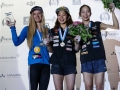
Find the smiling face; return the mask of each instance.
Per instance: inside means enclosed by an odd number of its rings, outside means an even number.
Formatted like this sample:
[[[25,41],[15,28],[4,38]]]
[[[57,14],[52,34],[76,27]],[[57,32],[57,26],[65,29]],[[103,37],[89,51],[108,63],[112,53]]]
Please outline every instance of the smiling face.
[[[33,13],[33,17],[36,23],[40,23],[42,19],[42,14],[39,10],[35,10]]]
[[[85,6],[81,7],[79,15],[82,19],[84,21],[89,21],[90,19],[91,14],[91,10],[88,6]]]
[[[62,10],[63,11],[59,11],[57,17],[59,23],[61,24],[65,24],[67,22],[68,18],[68,16],[66,12]]]

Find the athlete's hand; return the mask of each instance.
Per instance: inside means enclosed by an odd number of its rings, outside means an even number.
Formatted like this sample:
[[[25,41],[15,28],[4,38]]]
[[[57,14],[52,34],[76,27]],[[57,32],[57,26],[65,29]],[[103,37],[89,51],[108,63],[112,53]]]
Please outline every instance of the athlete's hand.
[[[115,4],[114,3],[110,3],[110,5],[109,5],[111,9],[111,11],[114,11],[115,9]]]
[[[6,25],[10,27],[13,26],[15,26],[16,21],[15,21],[11,23],[10,21],[6,20]]]
[[[78,44],[81,40],[81,36],[77,35],[76,36],[74,39]]]
[[[52,41],[52,37],[50,37],[50,35],[47,35],[47,38],[44,38],[43,43],[46,45],[50,45],[48,44]]]

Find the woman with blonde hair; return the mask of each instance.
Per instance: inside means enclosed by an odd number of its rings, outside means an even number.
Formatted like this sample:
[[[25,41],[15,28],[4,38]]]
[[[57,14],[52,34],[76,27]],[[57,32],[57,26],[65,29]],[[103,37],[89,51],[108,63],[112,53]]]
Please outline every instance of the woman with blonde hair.
[[[9,27],[10,27],[12,35],[12,39],[15,46],[19,46],[20,44],[24,42],[25,39],[27,39],[27,44],[29,48],[28,61],[29,68],[30,74],[29,72],[30,76],[29,75],[30,79],[30,90],[37,90],[39,84],[39,90],[47,90],[48,84],[49,84],[50,72],[49,55],[48,50],[50,46],[48,46],[47,42],[49,42],[49,40],[47,36],[48,36],[48,29],[49,28],[45,27],[45,22],[44,13],[42,7],[36,6],[32,8],[30,12],[30,17],[29,21],[30,21],[28,26],[25,26],[22,30],[19,36],[17,36],[15,24],[12,24],[8,21],[6,22]]]

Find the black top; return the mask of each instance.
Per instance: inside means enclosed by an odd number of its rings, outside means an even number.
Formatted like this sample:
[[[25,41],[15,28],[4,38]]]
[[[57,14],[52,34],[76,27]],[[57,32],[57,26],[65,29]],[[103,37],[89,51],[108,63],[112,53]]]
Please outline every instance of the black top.
[[[80,56],[81,63],[85,63],[90,61],[102,59],[106,60],[105,52],[104,48],[101,34],[100,30],[100,26],[101,22],[92,22],[91,20],[91,28],[90,29],[93,37],[91,38],[93,39],[91,39],[86,43],[82,41],[80,43],[81,47],[80,51],[81,49]]]
[[[64,41],[65,45],[64,47],[61,47],[60,44],[62,42],[60,38],[58,29],[54,30],[55,29],[51,29],[52,36],[53,38],[53,42],[52,47],[53,45],[53,51],[54,51],[50,58],[50,63],[53,64],[68,65],[75,65],[76,67],[76,52],[74,48],[74,46],[75,46],[73,41],[73,37],[68,34],[68,31],[67,33]],[[61,27],[62,34],[62,36],[64,32],[62,28]]]

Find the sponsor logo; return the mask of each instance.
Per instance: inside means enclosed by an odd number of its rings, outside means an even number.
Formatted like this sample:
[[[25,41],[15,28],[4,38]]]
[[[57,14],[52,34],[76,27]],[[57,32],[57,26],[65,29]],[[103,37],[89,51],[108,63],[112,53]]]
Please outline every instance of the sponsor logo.
[[[54,22],[56,19],[55,15],[54,17],[50,18],[51,19],[46,19],[46,23],[48,21]]]
[[[2,74],[1,73],[0,78],[6,78],[4,77],[11,78],[17,78],[21,77],[21,74],[17,73],[15,74],[8,74],[4,75],[6,74]]]
[[[4,73],[3,75],[2,73],[0,76],[1,79],[1,77],[5,77]]]
[[[29,17],[27,16],[25,17],[23,17],[23,25],[28,25],[29,21]]]
[[[106,30],[106,33],[102,33],[101,36],[106,38],[107,36],[112,37],[119,37],[120,36],[118,32],[107,32]]]
[[[7,60],[12,59],[17,59],[20,55],[21,54],[17,54],[13,56],[0,56],[0,61],[4,61],[5,59],[9,59]]]
[[[0,6],[1,8],[6,7],[12,7],[14,5],[12,4],[7,4],[3,2],[2,2]]]
[[[50,0],[49,3],[50,6],[55,5],[59,5],[59,0]]]
[[[27,2],[26,5],[32,6],[35,5],[35,1],[29,1],[31,2]]]
[[[4,18],[2,21],[2,25],[5,26],[6,24],[6,20]]]
[[[73,5],[80,5],[81,4],[81,0],[73,0]]]
[[[111,90],[116,90],[116,88],[114,87],[112,87]]]
[[[107,12],[103,12],[100,16],[100,20],[102,21],[106,20],[109,21],[110,20],[110,16]]]
[[[23,17],[23,25],[28,25],[29,23],[29,17],[27,16],[25,17]],[[51,19],[46,19],[46,22],[54,22],[56,19],[55,15],[54,17],[50,18]],[[50,26],[48,25],[50,24],[46,23],[47,26]]]
[[[114,51],[110,54],[112,55],[116,55],[116,53]]]
[[[1,36],[0,41],[0,43],[7,43],[12,41],[12,39],[11,38],[7,38],[3,36]]]

